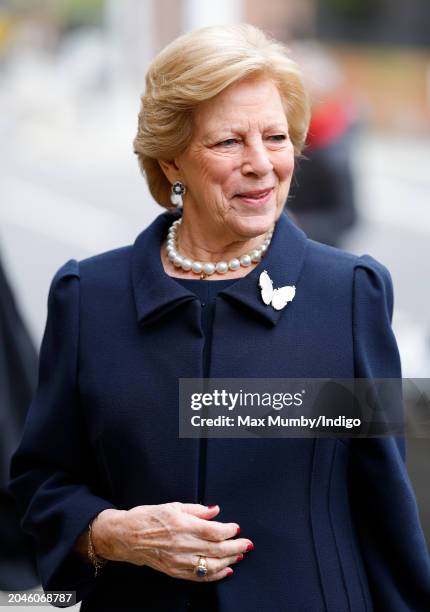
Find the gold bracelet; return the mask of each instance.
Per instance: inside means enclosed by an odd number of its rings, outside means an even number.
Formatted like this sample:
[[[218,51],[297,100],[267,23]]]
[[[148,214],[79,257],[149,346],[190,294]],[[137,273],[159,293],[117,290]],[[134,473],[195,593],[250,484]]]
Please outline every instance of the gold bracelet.
[[[97,518],[97,516],[89,523],[88,530],[88,557],[94,567],[95,571],[95,577],[97,577],[98,571],[106,564],[108,560],[98,556],[95,552],[94,545],[92,539],[92,526],[94,522]]]

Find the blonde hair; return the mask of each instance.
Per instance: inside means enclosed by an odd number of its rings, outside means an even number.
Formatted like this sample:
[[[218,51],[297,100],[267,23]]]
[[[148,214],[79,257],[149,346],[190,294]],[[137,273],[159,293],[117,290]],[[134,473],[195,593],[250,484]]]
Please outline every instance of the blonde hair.
[[[263,75],[271,78],[277,86],[283,102],[289,126],[289,132],[296,156],[300,156],[306,137],[310,115],[308,100],[298,65],[288,56],[288,49],[281,43],[271,38],[258,28],[248,24],[205,27],[180,36],[162,50],[152,62],[146,75],[146,89],[141,98],[141,106],[138,118],[138,131],[133,143],[141,171],[146,177],[151,194],[160,205],[170,209],[170,184],[157,160],[171,160],[185,150],[192,138],[194,109],[202,102],[211,99],[230,85],[247,77]]]

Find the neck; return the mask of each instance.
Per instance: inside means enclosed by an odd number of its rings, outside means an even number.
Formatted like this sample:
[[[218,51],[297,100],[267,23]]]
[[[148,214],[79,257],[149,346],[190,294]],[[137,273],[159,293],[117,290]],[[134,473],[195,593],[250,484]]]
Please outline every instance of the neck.
[[[220,274],[224,278],[238,278],[247,274],[258,265],[270,243],[272,231],[250,239],[233,238],[228,241],[225,237],[222,245],[210,235],[210,244],[206,245],[203,241],[203,234],[199,231],[190,231],[190,226],[182,217],[181,222],[177,221],[170,227],[169,236],[170,240],[161,245],[161,257],[165,271],[171,276],[182,277],[194,276],[199,273],[200,278],[219,278]],[[176,265],[176,258],[180,261],[186,263],[186,267],[180,264]]]
[[[219,236],[211,231],[204,232],[198,225],[188,222],[184,216],[179,227],[177,235],[179,253],[184,256],[196,261],[217,263],[219,261],[228,261],[233,258],[237,258],[259,247],[265,239],[265,234],[255,237],[226,236],[225,231]]]

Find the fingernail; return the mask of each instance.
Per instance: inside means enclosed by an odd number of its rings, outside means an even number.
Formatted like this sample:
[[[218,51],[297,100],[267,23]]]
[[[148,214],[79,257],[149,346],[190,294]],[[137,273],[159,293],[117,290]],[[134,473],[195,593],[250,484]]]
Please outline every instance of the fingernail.
[[[227,574],[225,575],[230,576],[234,573],[233,569],[229,568],[228,567]]]
[[[240,526],[237,527],[236,535],[239,535],[241,530]]]
[[[217,507],[217,505],[208,505],[207,507],[208,509],[212,509]]]
[[[239,561],[243,560],[244,556],[242,553],[237,557],[237,561]]]
[[[252,542],[247,545],[246,552],[252,551],[254,548],[254,544]]]

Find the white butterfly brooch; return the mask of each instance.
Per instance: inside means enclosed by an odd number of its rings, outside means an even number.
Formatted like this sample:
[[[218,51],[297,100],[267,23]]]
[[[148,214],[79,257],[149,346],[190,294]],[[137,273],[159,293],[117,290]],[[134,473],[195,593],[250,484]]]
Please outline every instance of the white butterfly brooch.
[[[273,282],[265,269],[259,276],[259,286],[261,289],[261,297],[264,303],[267,305],[271,304],[275,310],[282,310],[287,304],[287,303],[292,301],[295,295],[296,290],[295,286],[286,286],[275,289],[273,287]]]

